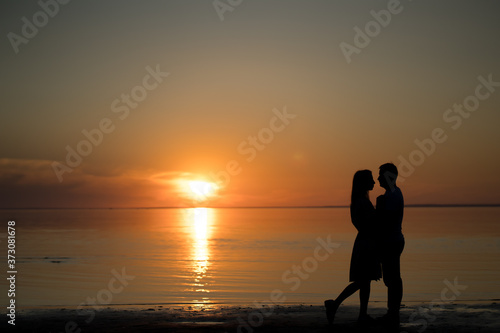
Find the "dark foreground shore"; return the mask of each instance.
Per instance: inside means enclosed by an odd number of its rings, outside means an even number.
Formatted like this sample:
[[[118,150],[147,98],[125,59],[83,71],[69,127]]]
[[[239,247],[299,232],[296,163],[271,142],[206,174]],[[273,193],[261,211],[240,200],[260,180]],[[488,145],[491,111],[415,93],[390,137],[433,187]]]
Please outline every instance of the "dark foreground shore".
[[[267,308],[214,305],[209,306],[171,305],[157,305],[138,308],[120,306],[103,308],[98,311],[89,308],[84,311],[73,309],[42,309],[20,310],[16,313],[15,328],[7,323],[8,317],[4,315],[2,332],[62,332],[66,333],[91,332],[261,332],[387,332],[382,326],[363,326],[356,323],[358,306],[341,306],[337,314],[333,328],[327,325],[323,307],[319,305],[283,305]],[[408,305],[401,309],[401,332],[500,332],[500,305],[495,302],[467,304],[454,303],[434,306],[425,303]],[[380,316],[386,311],[382,308],[373,308],[368,312],[374,317]]]

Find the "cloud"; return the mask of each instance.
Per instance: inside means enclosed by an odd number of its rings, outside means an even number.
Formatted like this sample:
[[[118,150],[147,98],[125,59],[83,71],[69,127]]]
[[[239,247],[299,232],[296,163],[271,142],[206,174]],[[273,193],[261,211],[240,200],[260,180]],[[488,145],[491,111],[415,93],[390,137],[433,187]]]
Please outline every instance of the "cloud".
[[[9,159],[0,159],[0,193],[4,199],[1,204],[1,208],[75,207],[79,208],[96,207],[150,207],[173,206],[190,206],[177,185],[177,179],[188,177],[190,174],[182,172],[154,172],[142,170],[126,170],[112,171],[81,166],[66,176],[63,182],[58,182],[51,165],[52,161],[44,160]]]

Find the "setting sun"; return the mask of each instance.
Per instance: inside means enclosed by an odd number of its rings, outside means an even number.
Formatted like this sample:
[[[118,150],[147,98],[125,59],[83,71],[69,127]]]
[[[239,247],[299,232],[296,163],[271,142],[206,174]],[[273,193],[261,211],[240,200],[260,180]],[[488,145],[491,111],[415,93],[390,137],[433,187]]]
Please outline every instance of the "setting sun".
[[[204,181],[189,181],[189,187],[194,198],[198,200],[203,200],[208,198],[214,195],[216,190],[219,189],[217,185],[213,183]]]

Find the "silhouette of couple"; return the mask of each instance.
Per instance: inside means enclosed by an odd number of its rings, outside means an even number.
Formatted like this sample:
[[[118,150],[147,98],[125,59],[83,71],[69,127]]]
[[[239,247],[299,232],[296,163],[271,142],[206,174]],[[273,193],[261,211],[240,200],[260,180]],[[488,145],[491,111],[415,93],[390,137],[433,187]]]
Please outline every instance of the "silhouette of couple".
[[[328,323],[332,324],[337,310],[341,303],[347,298],[359,290],[360,308],[358,322],[366,324],[379,323],[388,327],[399,328],[399,312],[403,291],[403,287],[400,272],[400,256],[403,250],[405,242],[401,227],[403,218],[404,202],[402,192],[396,185],[396,181],[398,173],[397,167],[391,163],[387,163],[380,166],[378,180],[381,187],[385,189],[385,193],[377,198],[375,209],[369,198],[368,192],[374,188],[375,181],[370,170],[360,170],[355,173],[353,181],[350,210],[351,220],[358,232],[354,243],[350,265],[349,279],[350,283],[335,300],[326,300],[325,304]],[[375,320],[367,314],[371,280],[378,280],[382,277],[388,291],[388,310],[386,315]]]

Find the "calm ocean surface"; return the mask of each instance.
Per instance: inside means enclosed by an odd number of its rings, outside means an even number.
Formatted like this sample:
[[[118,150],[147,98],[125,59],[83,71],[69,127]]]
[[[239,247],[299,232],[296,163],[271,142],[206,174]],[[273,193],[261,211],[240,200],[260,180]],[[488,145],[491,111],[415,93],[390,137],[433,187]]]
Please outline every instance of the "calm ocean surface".
[[[77,306],[94,297],[104,304],[211,303],[244,304],[269,301],[272,290],[281,289],[287,303],[321,304],[325,298],[334,298],[347,285],[350,255],[356,232],[350,221],[348,208],[242,209],[220,209],[195,208],[189,209],[19,210],[0,210],[2,258],[7,254],[6,230],[8,220],[16,220],[17,260],[16,303],[18,307],[51,306]],[[500,299],[500,207],[455,207],[451,208],[406,208],[403,227],[407,243],[402,258],[402,272],[405,291],[403,302],[439,300],[446,279],[467,286],[456,299],[465,301]],[[372,283],[372,300],[384,306],[386,289],[381,281]],[[123,274],[134,277],[122,283],[113,276]],[[335,243],[328,252],[318,239],[328,242]],[[5,276],[0,285],[5,296],[8,289]],[[352,304],[358,303],[355,295],[347,301]],[[4,258],[3,277],[8,269]],[[7,305],[7,297],[2,297],[2,306]]]

